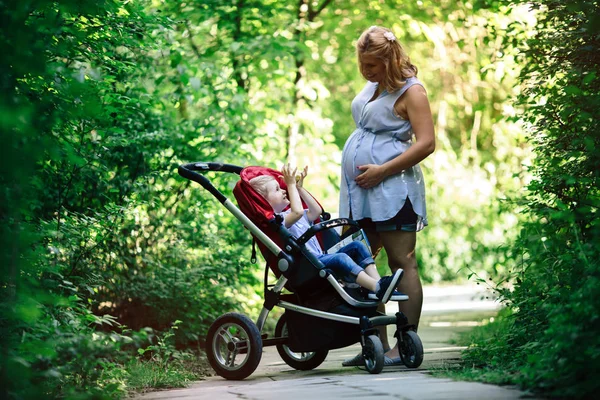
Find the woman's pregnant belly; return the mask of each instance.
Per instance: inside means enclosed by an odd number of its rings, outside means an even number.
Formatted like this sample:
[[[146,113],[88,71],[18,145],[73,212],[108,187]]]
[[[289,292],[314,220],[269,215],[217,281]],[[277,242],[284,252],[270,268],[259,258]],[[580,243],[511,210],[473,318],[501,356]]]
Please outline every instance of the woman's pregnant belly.
[[[353,180],[362,172],[357,168],[360,166],[374,163],[374,161],[371,153],[372,139],[370,134],[359,131],[350,137],[344,151],[342,159],[344,172],[348,180]]]

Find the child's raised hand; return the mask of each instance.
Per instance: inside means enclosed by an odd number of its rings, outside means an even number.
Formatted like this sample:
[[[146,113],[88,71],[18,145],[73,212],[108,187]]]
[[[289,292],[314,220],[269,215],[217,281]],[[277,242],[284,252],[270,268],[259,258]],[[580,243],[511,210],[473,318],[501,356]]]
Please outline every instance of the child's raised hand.
[[[281,172],[282,172],[284,180],[286,184],[286,185],[295,184],[296,182],[296,174],[297,170],[296,168],[292,168],[289,163],[285,165],[284,165]]]
[[[296,178],[297,182],[297,186],[298,188],[302,188],[304,179],[307,175],[308,166],[305,166],[303,170]]]

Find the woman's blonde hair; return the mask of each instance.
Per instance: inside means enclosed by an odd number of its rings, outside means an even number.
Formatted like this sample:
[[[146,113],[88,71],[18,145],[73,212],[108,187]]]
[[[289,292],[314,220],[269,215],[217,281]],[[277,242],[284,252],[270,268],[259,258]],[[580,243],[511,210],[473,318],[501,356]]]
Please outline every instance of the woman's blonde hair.
[[[267,175],[260,175],[248,181],[248,182],[255,191],[265,198],[266,198],[267,194],[267,184],[270,182],[275,181],[274,177]]]
[[[365,55],[374,57],[380,60],[384,63],[386,70],[386,76],[381,85],[388,91],[394,91],[402,87],[408,78],[417,76],[418,71],[417,67],[412,64],[408,56],[391,30],[382,27],[372,26],[363,32],[359,38],[356,47],[360,66],[360,58]],[[361,67],[361,73],[364,74]]]

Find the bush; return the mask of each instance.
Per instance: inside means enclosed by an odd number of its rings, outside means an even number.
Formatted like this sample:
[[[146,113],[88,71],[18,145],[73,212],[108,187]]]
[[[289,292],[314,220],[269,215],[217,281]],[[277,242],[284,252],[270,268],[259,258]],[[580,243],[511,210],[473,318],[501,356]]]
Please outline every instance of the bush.
[[[486,334],[472,339],[473,343],[464,356],[470,364],[505,372],[509,382],[518,383],[523,387],[555,396],[574,398],[589,398],[600,390],[600,299],[597,294],[600,286],[600,217],[600,120],[597,113],[600,108],[600,34],[598,20],[600,5],[595,1],[533,1],[531,6],[538,11],[537,33],[528,42],[524,51],[529,61],[522,75],[527,87],[520,99],[520,105],[528,106],[524,116],[536,157],[530,171],[533,177],[526,194],[520,203],[527,217],[512,250],[512,258],[519,263],[498,286],[498,291],[510,311],[505,317],[485,329]]]

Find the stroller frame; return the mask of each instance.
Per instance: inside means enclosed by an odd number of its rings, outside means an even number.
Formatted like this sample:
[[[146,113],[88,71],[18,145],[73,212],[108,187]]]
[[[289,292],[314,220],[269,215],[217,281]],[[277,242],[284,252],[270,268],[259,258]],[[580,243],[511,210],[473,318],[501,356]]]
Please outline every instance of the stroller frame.
[[[178,173],[183,177],[199,184],[208,191],[260,241],[271,252],[277,257],[277,267],[281,274],[271,289],[267,283],[269,269],[266,265],[264,286],[265,294],[263,307],[255,323],[245,315],[237,313],[226,313],[215,320],[209,329],[206,341],[207,358],[217,374],[226,379],[233,380],[243,379],[252,374],[259,364],[264,346],[276,346],[281,357],[290,366],[299,370],[309,370],[318,367],[326,358],[328,350],[293,352],[288,346],[286,314],[284,313],[277,323],[274,338],[268,338],[268,334],[261,334],[270,311],[276,306],[287,310],[316,318],[359,326],[360,340],[365,367],[371,373],[380,373],[384,365],[384,350],[379,335],[379,327],[395,324],[400,355],[403,362],[408,368],[417,368],[423,360],[423,349],[421,341],[403,313],[399,312],[394,315],[354,316],[319,310],[286,301],[286,295],[281,293],[289,280],[294,269],[293,253],[301,252],[315,267],[321,263],[304,247],[304,243],[319,232],[330,231],[337,227],[348,226],[355,230],[360,229],[355,221],[345,218],[330,220],[328,215],[324,215],[325,221],[315,224],[299,238],[295,238],[282,225],[279,229],[280,235],[284,237],[284,249],[281,248],[202,174],[208,172],[222,172],[240,174],[244,168],[236,165],[211,162],[197,162],[179,165]],[[317,276],[326,280],[345,303],[357,309],[374,309],[378,303],[374,301],[358,299],[350,295],[329,270],[320,268]],[[409,299],[405,295],[396,300],[404,301]]]

